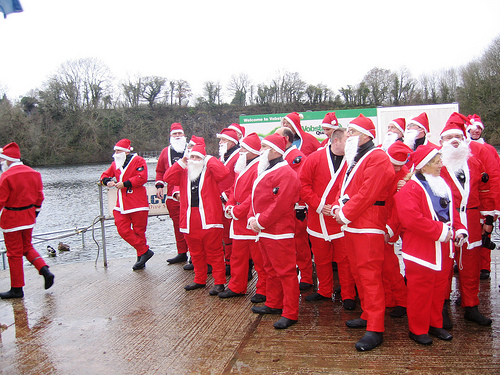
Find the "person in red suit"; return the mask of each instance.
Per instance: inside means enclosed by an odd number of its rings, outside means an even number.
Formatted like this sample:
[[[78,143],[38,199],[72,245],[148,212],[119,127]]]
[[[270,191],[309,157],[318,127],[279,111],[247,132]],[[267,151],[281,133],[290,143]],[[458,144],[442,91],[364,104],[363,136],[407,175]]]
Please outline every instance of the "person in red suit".
[[[208,293],[214,296],[224,291],[224,285],[226,281],[222,237],[223,226],[222,221],[223,213],[218,184],[226,178],[229,173],[228,169],[217,158],[207,155],[203,145],[197,144],[191,150],[189,159],[185,156],[168,169],[163,179],[168,184],[173,184],[180,187],[180,231],[184,233],[190,251],[195,274],[194,282],[185,286],[186,291],[206,287],[208,263],[213,268],[214,286]]]
[[[404,135],[404,143],[408,145],[412,150],[416,150],[417,147],[421,145],[430,145],[437,149],[438,146],[428,141],[428,134],[430,133],[430,129],[429,120],[426,112],[421,113],[421,114],[407,122]]]
[[[323,132],[326,136],[326,138],[321,142],[320,147],[323,147],[329,144],[330,144],[331,136],[334,131],[340,127],[339,123],[337,118],[335,114],[335,112],[328,112],[325,116],[323,120],[321,125]]]
[[[301,123],[301,119],[303,118],[303,115],[296,112],[292,112],[283,118],[282,122],[282,126],[288,128],[292,131],[294,135],[294,139],[293,143],[303,154],[307,156],[318,149],[320,146],[320,142],[312,135],[303,130]]]
[[[372,121],[361,114],[350,122],[347,129],[348,137],[346,141],[345,156],[348,167],[345,173],[341,177],[342,183],[338,196],[339,207],[334,210],[336,221],[344,227],[344,234],[351,270],[357,286],[363,312],[360,318],[347,321],[346,325],[351,328],[366,328],[366,334],[354,345],[358,351],[369,351],[380,345],[383,341],[385,307],[384,290],[382,278],[382,273],[384,257],[384,236],[386,228],[387,213],[386,202],[390,195],[390,190],[395,173],[392,165],[386,153],[381,148],[376,148],[373,142],[375,135],[375,127]]]
[[[233,123],[227,127],[229,128],[227,129],[231,129],[236,131],[238,137],[238,141],[245,137],[245,128],[241,125],[237,123]]]
[[[0,179],[0,228],[3,233],[8,259],[11,283],[11,289],[0,294],[0,299],[22,298],[24,294],[23,289],[24,285],[23,256],[35,267],[44,278],[46,290],[54,284],[54,276],[49,270],[48,266],[40,255],[34,248],[32,244],[32,232],[44,198],[42,181],[40,173],[25,165],[21,161],[20,147],[13,141],[0,149],[0,161],[2,172]]]
[[[404,231],[402,249],[407,281],[408,296],[407,313],[411,339],[422,345],[431,345],[433,341],[429,334],[444,340],[451,340],[453,336],[442,328],[443,322],[442,311],[446,293],[449,270],[453,261],[454,240],[458,247],[462,245],[467,235],[467,231],[461,222],[457,212],[454,208],[453,196],[448,186],[440,174],[442,163],[439,151],[430,145],[419,146],[411,156],[416,172],[395,196],[396,211]]]
[[[387,132],[384,139],[383,143],[379,146],[386,152],[390,146],[397,141],[404,142],[404,135],[406,128],[406,122],[405,118],[397,118],[391,121],[390,121],[387,127]]]
[[[311,154],[304,163],[300,173],[301,187],[300,194],[309,207],[307,229],[312,247],[318,282],[318,291],[305,297],[306,301],[332,300],[333,288],[333,275],[332,262],[336,262],[341,289],[341,293],[344,309],[351,310],[355,308],[355,299],[356,295],[355,284],[348,260],[344,237],[341,227],[332,216],[332,208],[334,204],[334,200],[340,188],[341,182],[340,176],[345,170],[347,165],[344,158],[345,136],[345,128],[338,128],[332,133],[328,148],[324,147]]]
[[[165,184],[163,181],[163,177],[167,169],[171,167],[175,162],[183,157],[186,149],[186,138],[181,123],[172,123],[170,130],[170,145],[162,150],[157,162],[156,171],[156,181],[155,186],[157,189],[157,197],[162,200],[165,195],[165,201],[170,218],[172,219],[177,249],[177,254],[174,258],[166,259],[168,263],[173,264],[187,261],[187,254],[188,248],[184,236],[180,231],[179,226],[179,216],[180,208],[178,187],[168,185],[165,192]]]
[[[295,213],[294,206],[299,197],[300,183],[297,175],[282,157],[285,151],[285,138],[275,133],[266,137],[262,141],[261,153],[258,165],[258,175],[253,185],[251,199],[251,208],[248,220],[248,226],[256,233],[263,259],[264,268],[267,274],[266,287],[266,301],[264,306],[252,306],[252,312],[260,314],[282,314],[281,318],[273,324],[276,329],[285,329],[296,323],[298,319],[300,293],[296,269],[296,260],[294,240],[295,226]]]
[[[130,152],[133,150],[130,140],[126,139],[121,139],[114,147],[115,152],[113,156],[114,161],[108,169],[101,175],[100,180],[102,184],[108,187],[117,189],[117,201],[113,213],[117,230],[121,237],[135,249],[137,254],[137,262],[132,266],[133,270],[139,270],[144,268],[147,262],[154,254],[147,244],[146,233],[149,209],[149,204],[145,185],[148,175],[146,160],[138,155]]]
[[[313,275],[311,248],[310,249],[309,238],[307,231],[307,207],[301,198],[295,205],[296,218],[295,221],[296,225],[295,230],[295,241],[297,264],[300,274],[299,290],[304,291],[313,287]],[[276,130],[276,133],[284,137],[286,141],[285,150],[283,157],[288,163],[291,168],[299,175],[304,161],[306,160],[306,156],[292,144],[293,138],[293,134],[289,128],[282,127]]]
[[[266,280],[267,276],[263,267],[262,255],[256,240],[257,236],[255,232],[247,227],[247,219],[251,204],[251,195],[253,183],[257,176],[258,158],[260,154],[261,142],[259,136],[255,133],[251,133],[240,142],[241,146],[238,159],[235,165],[235,171],[237,175],[235,183],[228,200],[225,211],[226,216],[231,218],[230,236],[233,242],[231,261],[231,277],[226,290],[218,295],[221,299],[239,296],[243,296],[247,290],[249,265],[249,258],[253,260],[258,276],[256,287],[256,293],[250,300],[255,303],[266,302]]]

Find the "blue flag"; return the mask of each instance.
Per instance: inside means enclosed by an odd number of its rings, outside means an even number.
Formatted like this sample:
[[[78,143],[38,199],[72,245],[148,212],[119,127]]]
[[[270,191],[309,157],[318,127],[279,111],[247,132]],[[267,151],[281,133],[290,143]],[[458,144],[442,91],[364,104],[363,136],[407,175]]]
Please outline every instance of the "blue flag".
[[[3,12],[4,16],[5,19],[7,15],[8,14],[18,12],[22,12],[23,10],[19,0],[0,0],[0,12]]]

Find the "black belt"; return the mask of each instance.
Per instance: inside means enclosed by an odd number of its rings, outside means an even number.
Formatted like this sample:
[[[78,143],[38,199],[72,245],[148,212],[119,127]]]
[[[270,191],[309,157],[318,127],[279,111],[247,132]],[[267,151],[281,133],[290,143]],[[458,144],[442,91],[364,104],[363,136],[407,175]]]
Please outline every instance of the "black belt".
[[[470,207],[462,209],[457,207],[457,209],[456,207],[457,211],[461,212],[465,212],[463,211],[468,210],[479,209],[478,205],[477,207]]]
[[[4,207],[5,209],[15,211],[21,211],[29,209],[33,207],[37,207],[33,204],[30,205],[22,207]]]
[[[377,201],[372,205],[377,206],[385,206],[385,201]]]

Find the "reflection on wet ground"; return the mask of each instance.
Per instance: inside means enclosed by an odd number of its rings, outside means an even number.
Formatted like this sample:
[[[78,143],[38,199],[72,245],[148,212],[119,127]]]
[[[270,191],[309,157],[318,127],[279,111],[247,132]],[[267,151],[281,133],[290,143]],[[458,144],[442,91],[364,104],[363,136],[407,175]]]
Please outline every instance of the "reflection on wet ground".
[[[491,280],[481,281],[481,311],[493,319],[492,327],[481,327],[463,319],[463,309],[452,302],[450,309],[454,327],[451,331],[455,338],[450,342],[436,340],[430,347],[422,347],[409,339],[406,318],[393,319],[387,314],[384,344],[370,353],[357,353],[353,345],[362,335],[363,331],[348,329],[344,321],[359,316],[359,307],[351,312],[344,311],[337,295],[333,301],[307,302],[301,299],[299,322],[288,330],[280,331],[272,328],[277,316],[259,316],[252,313],[250,300],[255,290],[255,278],[250,282],[247,296],[225,300],[207,295],[213,281],[210,275],[206,288],[187,292],[182,287],[192,281],[193,272],[182,270],[182,265],[168,265],[165,260],[174,253],[155,255],[144,270],[136,272],[130,270],[135,258],[113,259],[106,270],[100,263],[86,262],[53,265],[52,270],[56,276],[55,286],[47,291],[43,290],[42,279],[32,267],[26,267],[25,299],[0,301],[0,372],[8,374],[279,374],[359,373],[382,374],[421,373],[463,373],[486,374],[500,373],[500,251],[493,251]],[[9,288],[9,271],[0,271],[0,290]]]

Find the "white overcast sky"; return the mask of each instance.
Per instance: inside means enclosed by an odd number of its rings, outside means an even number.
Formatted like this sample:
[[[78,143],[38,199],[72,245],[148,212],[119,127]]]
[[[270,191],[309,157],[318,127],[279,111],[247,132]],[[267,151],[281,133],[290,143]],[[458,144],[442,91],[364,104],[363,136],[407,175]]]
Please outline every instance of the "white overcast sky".
[[[0,20],[0,91],[6,91],[9,97],[15,98],[41,86],[64,61],[95,56],[108,66],[118,82],[131,75],[155,75],[173,79],[183,79],[189,82],[195,97],[201,95],[204,81],[220,82],[224,89],[232,76],[245,72],[254,84],[267,83],[281,71],[297,72],[309,84],[325,84],[335,91],[348,84],[357,84],[370,69],[377,67],[398,71],[403,65],[407,67],[415,78],[453,67],[457,68],[481,56],[494,38],[500,35],[500,0],[452,1],[445,0],[395,1],[384,0],[374,1],[256,0],[252,1],[184,0],[177,1],[163,0],[20,0],[25,11]]]

